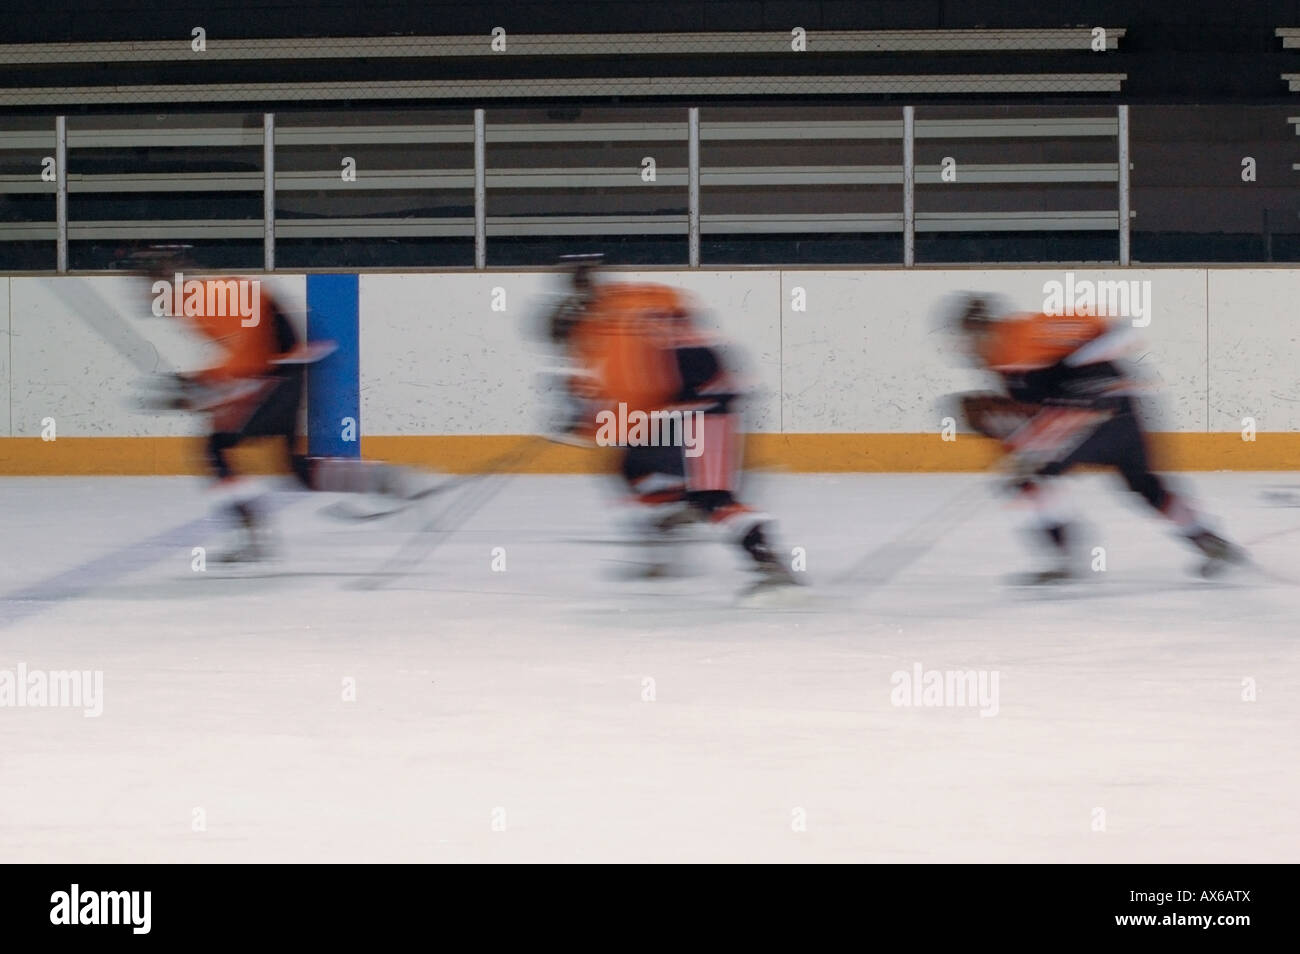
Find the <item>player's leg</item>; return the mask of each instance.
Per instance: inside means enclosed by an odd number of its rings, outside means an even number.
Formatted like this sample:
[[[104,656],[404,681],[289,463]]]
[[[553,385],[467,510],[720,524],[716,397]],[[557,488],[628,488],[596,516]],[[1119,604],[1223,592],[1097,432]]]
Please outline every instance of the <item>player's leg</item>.
[[[210,470],[217,479],[216,493],[218,501],[218,509],[228,513],[239,532],[239,540],[232,548],[219,556],[219,562],[242,562],[257,559],[261,555],[259,533],[261,522],[256,501],[261,492],[249,481],[236,473],[229,459],[229,452],[243,441],[242,434],[230,431],[212,431],[204,447]]]
[[[684,500],[685,486],[684,469],[679,449],[668,446],[630,446],[625,448],[619,464],[619,472],[637,502],[648,507],[677,504]]]
[[[243,563],[264,558],[268,545],[265,522],[259,502],[263,490],[247,478],[239,477],[230,461],[230,451],[251,437],[260,437],[275,433],[268,423],[274,421],[278,413],[276,403],[285,400],[275,381],[267,381],[253,393],[213,409],[211,434],[207,444],[208,464],[217,478],[217,493],[221,499],[220,506],[230,512],[239,530],[239,541],[219,558],[226,563]]]
[[[1059,478],[1066,470],[1053,468],[1051,473],[1041,473],[1022,479],[1013,486],[1019,500],[1029,511],[1029,535],[1046,555],[1043,568],[1018,578],[1025,582],[1036,583],[1068,579],[1076,573],[1078,527]]]
[[[638,544],[638,558],[634,569],[629,575],[642,578],[674,575],[680,568],[680,548],[677,538],[679,529],[693,520],[693,514],[685,500],[684,468],[679,448],[668,446],[635,446],[624,448],[619,467],[619,473],[631,494],[633,532]]]
[[[382,495],[412,499],[429,487],[428,475],[408,468],[363,459],[314,456],[299,452],[298,422],[304,389],[304,365],[285,365],[274,379],[273,389],[244,426],[244,435],[274,437],[280,441],[288,470],[303,488],[315,491]]]
[[[1047,555],[1044,568],[1018,578],[1031,583],[1058,581],[1074,576],[1079,562],[1077,554],[1078,522],[1068,500],[1061,478],[1079,465],[1097,463],[1108,458],[1114,420],[1092,411],[1052,407],[1041,409],[1005,438],[1023,475],[1012,485],[1030,512],[1030,534]]]
[[[1184,497],[1170,489],[1167,479],[1152,471],[1146,437],[1135,415],[1127,415],[1117,420],[1118,431],[1113,442],[1112,461],[1130,491],[1138,495],[1155,511],[1174,525],[1178,534],[1208,559],[1201,569],[1204,574],[1213,575],[1230,563],[1244,561],[1246,553],[1237,546],[1208,528],[1201,515]]]
[[[1029,536],[1047,555],[1043,569],[1016,577],[1026,583],[1048,582],[1068,578],[1074,574],[1074,545],[1078,533],[1060,479],[1089,449],[1089,440],[1097,426],[1095,415],[1025,403],[987,391],[958,395],[958,410],[974,431],[1001,442],[1018,476],[1008,486],[1029,513]]]
[[[1069,426],[1069,411],[1060,411],[1061,425],[1049,421],[1040,429],[1050,440],[1059,440],[1062,451],[1026,480],[1021,488],[1034,511],[1037,535],[1051,555],[1048,568],[1033,577],[1041,582],[1073,576],[1078,562],[1074,549],[1077,535],[1077,522],[1066,507],[1059,483],[1060,477],[1079,466],[1102,466],[1118,470],[1133,491],[1142,495],[1155,509],[1174,514],[1188,523],[1189,537],[1196,531],[1193,514],[1170,494],[1159,476],[1151,472],[1145,439],[1132,404],[1124,401],[1111,415],[1094,426],[1085,424],[1073,432]]]
[[[739,431],[739,414],[706,413],[695,419],[702,422],[701,432],[695,435],[694,447],[684,448],[686,500],[702,518],[746,552],[760,576],[759,586],[797,582],[790,571],[777,556],[770,541],[772,519],[739,500],[737,494],[744,446]]]
[[[245,430],[248,435],[274,437],[280,442],[289,472],[304,486],[310,488],[311,465],[308,456],[298,452],[299,443],[297,429],[303,397],[305,373],[303,365],[285,365],[273,378],[273,386],[267,397],[250,418]]]
[[[1220,571],[1227,563],[1243,561],[1244,553],[1236,546],[1210,530],[1192,505],[1170,489],[1166,480],[1152,470],[1147,440],[1134,406],[1126,401],[1114,415],[1102,423],[1070,453],[1039,470],[1038,481],[1055,477],[1078,465],[1096,465],[1117,470],[1130,491],[1142,498],[1151,508],[1174,524],[1179,534],[1208,558],[1201,571],[1208,575]],[[1042,530],[1061,559],[1068,560],[1072,529],[1069,521],[1062,519],[1058,504],[1050,501],[1043,511],[1050,516],[1042,521]]]

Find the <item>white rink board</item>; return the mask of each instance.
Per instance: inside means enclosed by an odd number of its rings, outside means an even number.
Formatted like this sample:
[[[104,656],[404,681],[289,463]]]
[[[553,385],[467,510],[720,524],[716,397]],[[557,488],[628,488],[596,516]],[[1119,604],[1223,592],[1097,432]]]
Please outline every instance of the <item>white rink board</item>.
[[[1000,296],[1018,310],[1041,308],[1044,282],[1064,279],[1061,269],[1016,270],[864,271],[617,272],[616,280],[659,282],[687,289],[704,307],[706,320],[734,343],[742,379],[755,390],[746,410],[749,431],[783,433],[918,433],[939,429],[941,396],[987,383],[959,354],[956,341],[939,322],[940,307],[954,291],[976,289]],[[536,426],[530,412],[540,397],[536,369],[554,362],[535,334],[545,297],[562,289],[557,277],[541,273],[492,273],[480,275],[370,275],[361,279],[361,360],[363,429],[370,434],[506,434],[531,432]],[[1151,281],[1151,324],[1139,331],[1139,364],[1153,390],[1152,427],[1169,431],[1204,431],[1207,427],[1205,270],[1075,270],[1076,279]],[[506,312],[491,311],[493,289],[505,290]],[[792,295],[802,287],[807,310],[794,311]]]
[[[556,364],[556,353],[539,337],[547,303],[564,289],[559,276],[545,272],[434,275],[362,275],[360,283],[360,326],[362,425],[367,434],[522,434],[535,432],[540,424],[535,412],[541,399],[538,369]],[[739,345],[735,350],[744,379],[757,391],[747,410],[749,430],[779,431],[780,329],[778,273],[680,272],[622,273],[619,280],[656,282],[686,289],[705,307],[705,319]],[[492,310],[503,294],[505,311]]]
[[[754,391],[746,409],[748,430],[772,433],[926,433],[939,428],[941,396],[982,383],[937,322],[943,301],[955,291],[974,289],[1003,297],[1014,308],[1040,309],[1045,282],[1064,278],[1063,269],[935,270],[761,270],[614,272],[613,278],[662,282],[686,288],[703,306],[706,320],[733,342],[742,378]],[[563,289],[558,275],[545,272],[361,275],[360,345],[362,428],[369,435],[530,434],[538,429],[539,370],[556,360],[536,328],[550,297]],[[1143,343],[1136,362],[1157,389],[1152,402],[1154,430],[1187,432],[1238,431],[1244,416],[1254,417],[1260,432],[1300,430],[1300,375],[1295,371],[1300,343],[1293,303],[1300,301],[1300,269],[1076,269],[1076,279],[1151,281],[1151,324],[1136,332]],[[39,437],[43,418],[55,417],[59,436],[165,436],[195,433],[201,422],[191,416],[141,414],[129,405],[139,373],[50,290],[53,282],[87,282],[122,310],[168,361],[191,369],[205,361],[205,348],[170,322],[150,315],[148,291],[138,277],[5,278],[8,293],[0,297],[0,329],[10,332],[0,354],[0,435]],[[265,280],[301,323],[305,311],[305,278],[299,274]],[[806,311],[792,310],[794,288],[803,288]],[[505,294],[505,311],[492,310],[494,289]]]
[[[941,396],[993,383],[962,359],[959,339],[944,327],[944,308],[959,291],[976,291],[1002,297],[1013,310],[1041,310],[1045,282],[1065,280],[1061,269],[1020,270],[784,272],[783,276],[784,421],[787,432],[917,433],[940,430]],[[1138,364],[1152,384],[1151,425],[1161,431],[1205,431],[1205,398],[1207,383],[1205,364],[1206,316],[1203,270],[1074,270],[1076,281],[1152,281],[1150,325],[1134,330],[1140,342]],[[805,289],[806,312],[795,312],[790,305],[796,286]]]
[[[139,277],[115,276],[86,278],[15,278],[10,280],[12,367],[11,395],[12,437],[41,437],[43,418],[54,417],[58,436],[99,437],[181,436],[202,433],[205,422],[198,415],[145,413],[131,406],[143,374],[110,344],[98,336],[51,287],[54,282],[85,282],[116,308],[135,331],[154,344],[165,363],[180,369],[199,367],[210,358],[210,348],[172,319],[153,316],[148,282]],[[302,276],[278,276],[267,286],[305,332],[305,281]]]
[[[541,424],[534,416],[539,400],[537,373],[548,362],[540,342],[527,330],[534,322],[537,299],[556,286],[555,276],[544,274],[362,275],[359,282],[360,308],[359,322],[361,421],[364,434],[518,434],[534,432]],[[505,311],[493,311],[494,292],[503,291]]]
[[[1209,271],[1209,303],[1211,319],[1210,359],[1209,428],[1218,431],[1240,431],[1243,417],[1254,417],[1259,432],[1292,431],[1300,429],[1300,271],[1280,269],[1218,269]]]
[[[937,320],[932,292],[984,286],[972,275],[829,271],[784,273],[782,281],[784,382],[782,395],[786,428],[792,432],[937,432],[941,426],[937,401],[945,394],[981,386],[984,379],[960,358],[954,337],[945,333]],[[800,288],[806,311],[796,312],[793,303]]]

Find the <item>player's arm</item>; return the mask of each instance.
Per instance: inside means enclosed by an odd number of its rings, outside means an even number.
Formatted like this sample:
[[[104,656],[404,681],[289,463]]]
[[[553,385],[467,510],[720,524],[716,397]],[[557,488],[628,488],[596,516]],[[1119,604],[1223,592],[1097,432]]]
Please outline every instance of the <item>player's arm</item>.
[[[597,412],[601,409],[599,376],[592,372],[573,363],[542,369],[539,373],[539,387],[542,395],[541,416],[542,431],[547,440],[579,446],[592,446],[595,436]]]
[[[1028,475],[1054,460],[1062,459],[1091,435],[1098,427],[1112,416],[1114,409],[1104,401],[1072,398],[1058,388],[1038,390],[1032,380],[1027,385],[1019,377],[1009,386],[1013,396],[986,393],[966,394],[961,401],[963,416],[974,430],[999,442],[1005,454],[1003,467],[1016,475]]]
[[[717,348],[703,341],[691,341],[674,346],[674,357],[680,381],[680,388],[673,398],[673,406],[704,410],[710,413],[726,413],[739,394],[732,377],[727,372]]]
[[[1084,364],[1071,364],[1068,356],[1055,364],[1043,369],[1028,371],[1018,375],[1009,388],[1012,397],[1024,402],[1052,407],[1063,407],[1110,412],[1116,410],[1121,398],[1131,391],[1133,384],[1126,374],[1110,361],[1097,361]]]

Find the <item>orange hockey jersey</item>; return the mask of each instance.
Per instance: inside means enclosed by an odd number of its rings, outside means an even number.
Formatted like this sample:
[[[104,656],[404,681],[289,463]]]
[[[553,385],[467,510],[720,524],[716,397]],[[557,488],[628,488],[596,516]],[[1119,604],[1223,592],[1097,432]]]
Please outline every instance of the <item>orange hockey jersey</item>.
[[[223,278],[214,278],[201,281],[203,295],[186,295],[185,317],[197,331],[216,343],[222,351],[222,359],[216,364],[196,373],[194,377],[209,384],[262,376],[272,373],[276,363],[285,359],[299,347],[298,337],[269,293],[262,288],[260,282]]]
[[[574,359],[591,375],[592,398],[600,405],[614,410],[619,403],[625,403],[629,410],[654,411],[672,402],[683,388],[675,350],[686,329],[691,304],[676,289],[654,284],[611,283],[599,287],[571,339]]]
[[[1018,316],[992,322],[978,346],[979,356],[990,369],[1005,373],[1029,371],[1049,367],[1106,333],[1110,328],[1105,319],[1094,315],[1052,315],[1039,313]]]

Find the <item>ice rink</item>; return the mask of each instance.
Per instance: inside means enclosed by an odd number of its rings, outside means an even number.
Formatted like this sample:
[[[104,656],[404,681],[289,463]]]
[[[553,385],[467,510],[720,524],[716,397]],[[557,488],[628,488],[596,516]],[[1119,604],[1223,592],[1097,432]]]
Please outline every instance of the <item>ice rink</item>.
[[[254,573],[194,568],[193,548],[218,546],[203,481],[189,478],[8,478],[0,481],[0,526],[8,559],[0,572],[0,670],[102,670],[104,711],[96,719],[75,708],[0,708],[0,861],[883,861],[1294,862],[1300,847],[1295,785],[1300,777],[1300,585],[1300,508],[1267,504],[1262,489],[1300,481],[1290,474],[1200,474],[1177,479],[1276,575],[1245,572],[1211,583],[1187,573],[1195,556],[1100,474],[1071,483],[1090,521],[1085,548],[1104,547],[1105,569],[1071,586],[1027,589],[1005,583],[1035,557],[1016,527],[1024,516],[992,494],[888,585],[873,588],[832,582],[854,560],[986,475],[758,475],[752,497],[778,518],[782,549],[804,548],[809,586],[802,602],[773,609],[735,605],[743,564],[718,544],[695,547],[696,577],[652,582],[613,579],[632,554],[617,544],[611,489],[600,477],[520,476],[404,577],[374,575],[417,524],[411,515],[348,525],[318,513],[333,497],[285,494],[276,515],[281,559]],[[984,705],[896,705],[899,676],[917,670],[980,672],[997,691]]]

